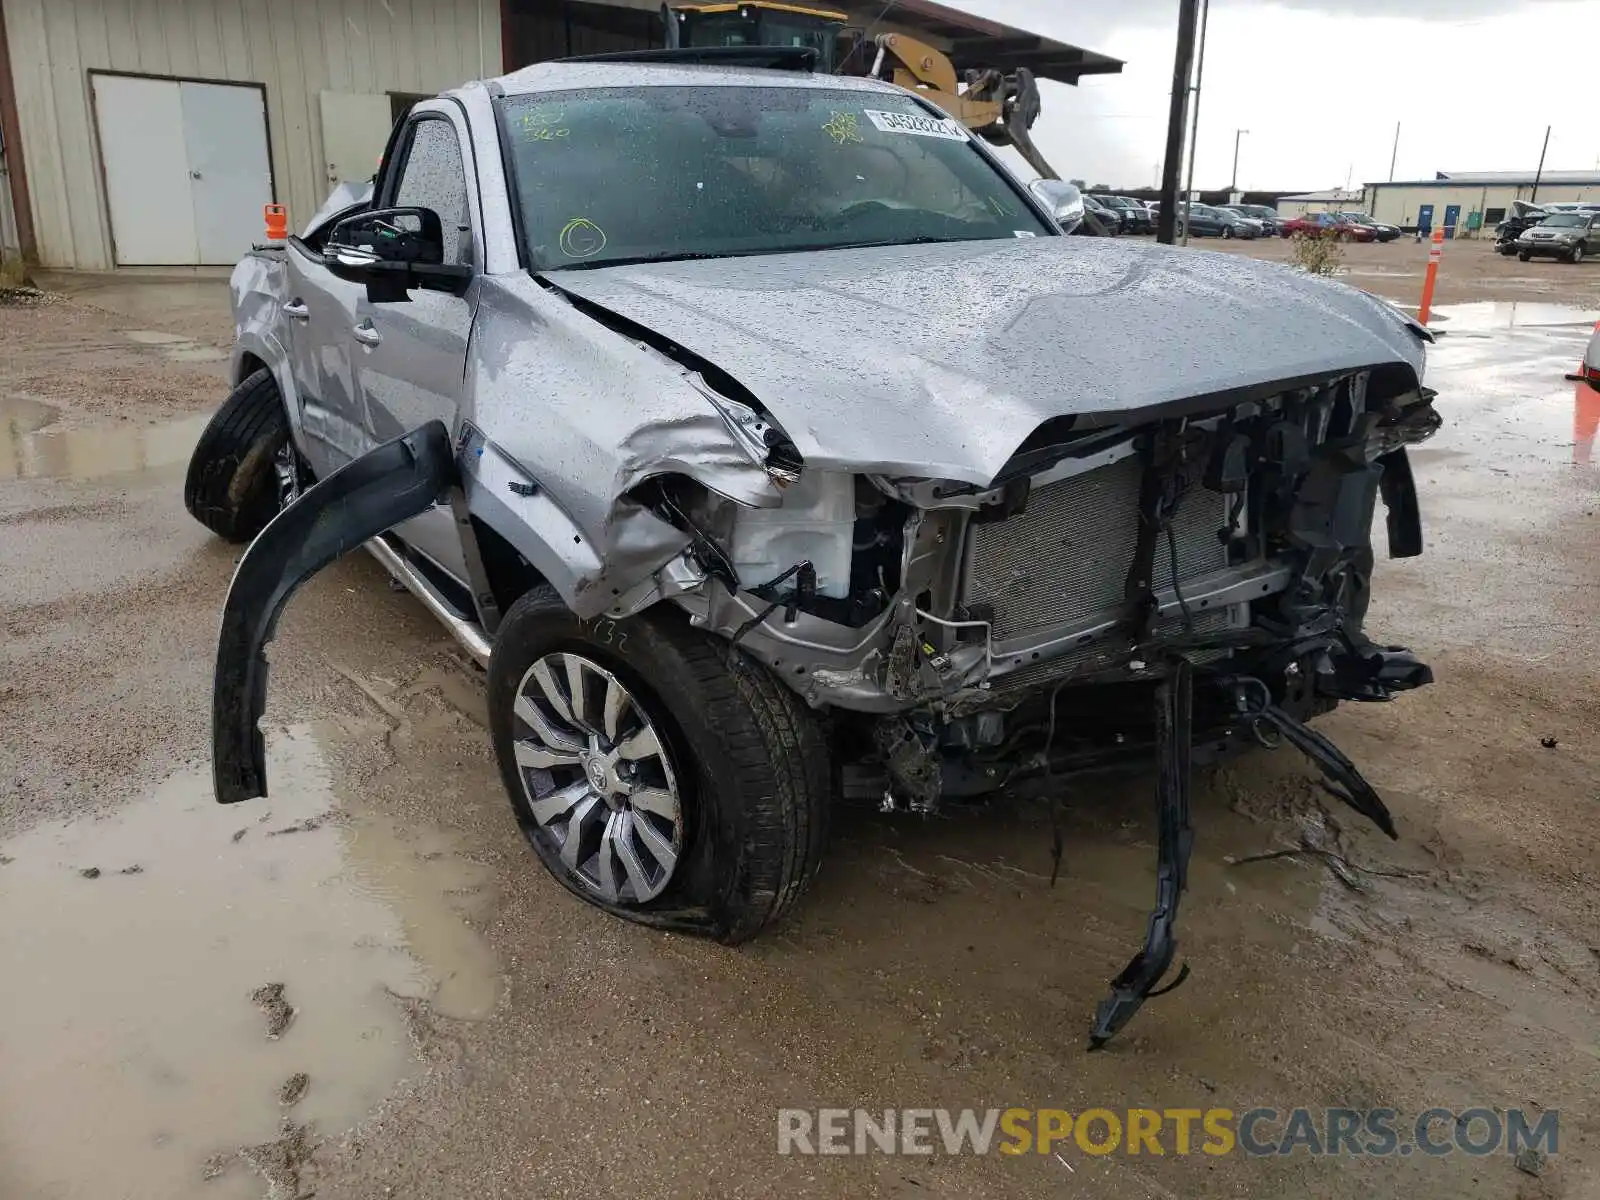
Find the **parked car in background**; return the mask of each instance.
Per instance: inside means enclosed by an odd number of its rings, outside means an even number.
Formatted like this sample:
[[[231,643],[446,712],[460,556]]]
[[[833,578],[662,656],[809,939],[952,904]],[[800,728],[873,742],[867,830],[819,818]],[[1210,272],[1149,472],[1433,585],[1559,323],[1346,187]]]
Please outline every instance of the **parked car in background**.
[[[1137,230],[1149,233],[1155,233],[1155,213],[1151,210],[1149,203],[1135,198],[1123,196],[1119,198],[1127,202],[1128,207],[1123,209],[1125,221],[1130,214],[1134,217]]]
[[[1534,257],[1554,257],[1573,263],[1581,262],[1589,254],[1600,250],[1600,213],[1584,212],[1566,212],[1555,214],[1519,235],[1516,243],[1518,259],[1527,261]]]
[[[1120,224],[1120,233],[1149,233],[1154,231],[1154,218],[1142,204],[1129,198],[1102,193],[1092,193],[1093,198],[1104,207],[1113,210],[1117,213]]]
[[[1224,238],[1236,238],[1253,239],[1261,235],[1261,224],[1234,212],[1192,202],[1189,206],[1189,231],[1191,236],[1216,236]]]
[[[1355,225],[1367,227],[1374,231],[1376,241],[1381,243],[1397,240],[1403,231],[1397,226],[1379,222],[1367,214],[1360,212],[1340,212],[1335,215],[1344,219]]]
[[[1496,226],[1497,241],[1496,248],[1500,254],[1509,256],[1517,252],[1517,241],[1523,232],[1539,224],[1551,214],[1546,208],[1523,201],[1513,201],[1510,212]]]
[[[1083,199],[1087,216],[1098,222],[1106,235],[1114,236],[1122,232],[1123,224],[1121,216],[1117,210],[1108,206],[1093,196],[1085,193]]]
[[[1280,230],[1283,236],[1292,236],[1296,234],[1306,234],[1333,237],[1341,241],[1372,242],[1377,239],[1376,230],[1368,226],[1356,224],[1332,212],[1308,213],[1281,223]]]
[[[1235,212],[1247,218],[1257,221],[1262,227],[1262,233],[1266,236],[1278,236],[1282,219],[1273,207],[1262,205],[1239,204],[1219,206],[1227,210]]]

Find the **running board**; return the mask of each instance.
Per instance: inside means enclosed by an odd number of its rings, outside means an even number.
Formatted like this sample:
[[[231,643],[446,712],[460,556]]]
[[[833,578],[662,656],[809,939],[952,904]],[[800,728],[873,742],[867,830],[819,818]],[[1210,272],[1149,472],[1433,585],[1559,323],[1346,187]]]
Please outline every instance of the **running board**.
[[[479,665],[487,669],[491,652],[491,644],[480,627],[474,622],[464,619],[435,586],[417,568],[385,541],[384,535],[367,540],[365,547],[390,575],[416,597],[433,616],[443,624],[457,641]]]

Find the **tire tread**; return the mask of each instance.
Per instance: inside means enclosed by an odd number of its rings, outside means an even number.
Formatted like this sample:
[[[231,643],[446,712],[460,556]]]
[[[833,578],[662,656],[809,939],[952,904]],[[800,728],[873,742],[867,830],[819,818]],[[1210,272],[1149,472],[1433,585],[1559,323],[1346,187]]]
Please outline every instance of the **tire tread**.
[[[249,541],[270,519],[276,509],[257,494],[239,498],[241,466],[253,462],[252,454],[265,440],[286,437],[290,429],[280,394],[271,372],[264,367],[248,376],[232,391],[202,433],[193,452],[185,479],[184,503],[191,515],[215,534],[233,543]],[[243,480],[245,492],[253,492],[261,486],[255,479]]]
[[[730,885],[709,908],[623,908],[585,899],[631,921],[711,935],[727,945],[745,941],[787,916],[818,872],[826,850],[833,784],[830,746],[821,720],[767,669],[721,639],[694,629],[675,610],[652,612],[626,622],[630,636],[649,639],[656,662],[664,657],[682,669],[680,678],[647,680],[656,691],[669,690],[673,703],[695,710],[695,723],[714,732],[715,776],[719,791],[736,798],[742,814],[742,844],[729,848]],[[542,585],[523,595],[507,613],[499,634],[515,638],[530,622],[559,621],[577,629],[576,620],[552,588]],[[495,723],[496,697],[516,683],[490,663],[491,726]],[[502,766],[508,788],[515,786],[513,773]]]

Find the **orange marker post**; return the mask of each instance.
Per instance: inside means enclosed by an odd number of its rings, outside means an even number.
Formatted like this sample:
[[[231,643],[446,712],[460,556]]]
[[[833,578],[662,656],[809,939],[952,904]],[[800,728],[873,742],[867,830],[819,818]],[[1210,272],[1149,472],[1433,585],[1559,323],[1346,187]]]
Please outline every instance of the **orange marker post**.
[[[287,210],[283,205],[275,204],[264,205],[265,236],[267,243],[282,242],[287,239]]]
[[[1418,321],[1424,326],[1428,325],[1437,274],[1442,256],[1444,233],[1443,227],[1435,227],[1432,233],[1429,256],[1418,315]]]

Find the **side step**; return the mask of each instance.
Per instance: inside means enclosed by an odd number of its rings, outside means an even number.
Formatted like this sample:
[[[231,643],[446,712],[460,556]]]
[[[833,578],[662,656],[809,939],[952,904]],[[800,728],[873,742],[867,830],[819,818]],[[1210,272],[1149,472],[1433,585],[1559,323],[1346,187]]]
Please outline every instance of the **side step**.
[[[389,574],[417,598],[431,614],[443,624],[457,641],[479,665],[487,669],[491,652],[491,643],[477,624],[463,618],[437,588],[402,555],[385,540],[384,534],[365,541],[365,547]]]

